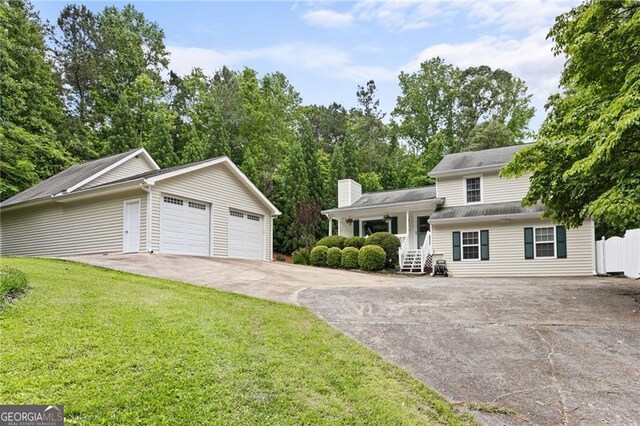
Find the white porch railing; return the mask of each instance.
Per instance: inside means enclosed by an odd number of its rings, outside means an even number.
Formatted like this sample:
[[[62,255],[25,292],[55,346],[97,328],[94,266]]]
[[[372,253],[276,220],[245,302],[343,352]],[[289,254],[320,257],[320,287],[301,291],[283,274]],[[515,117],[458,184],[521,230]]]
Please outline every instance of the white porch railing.
[[[401,270],[406,271],[414,272],[419,269],[421,273],[424,273],[426,267],[429,266],[431,261],[433,252],[432,247],[432,236],[429,230],[426,235],[422,246],[416,249],[408,249],[408,238],[407,234],[395,235],[400,239],[401,245],[399,249],[399,261]]]

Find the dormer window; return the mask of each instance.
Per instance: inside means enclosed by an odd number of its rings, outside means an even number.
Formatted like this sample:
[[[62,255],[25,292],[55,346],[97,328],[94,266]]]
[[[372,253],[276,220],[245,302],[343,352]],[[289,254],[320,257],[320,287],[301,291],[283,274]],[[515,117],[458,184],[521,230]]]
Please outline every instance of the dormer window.
[[[465,185],[465,189],[466,203],[480,203],[482,200],[482,180],[481,176],[476,176],[472,177],[464,177]]]

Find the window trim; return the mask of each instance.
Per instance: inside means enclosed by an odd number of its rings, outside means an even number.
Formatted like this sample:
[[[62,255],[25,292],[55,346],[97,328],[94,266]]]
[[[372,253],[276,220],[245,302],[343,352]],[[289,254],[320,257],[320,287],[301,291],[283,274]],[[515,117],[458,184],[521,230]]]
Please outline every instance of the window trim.
[[[474,261],[481,261],[482,256],[481,251],[481,234],[479,229],[477,230],[473,229],[473,230],[460,231],[460,260],[464,262],[465,261],[473,262]],[[463,234],[473,232],[477,233],[478,241],[478,245],[466,245],[462,242],[464,241]],[[469,247],[478,246],[478,258],[465,258],[464,253],[464,246]]]
[[[557,237],[556,228],[553,224],[548,226],[533,226],[533,239],[534,259],[557,259]],[[536,229],[547,229],[550,228],[553,230],[553,240],[554,256],[537,256],[537,244],[550,243],[548,242],[540,242],[536,241]]]
[[[364,236],[364,222],[369,221],[384,221],[384,219],[380,217],[370,217],[372,218],[357,219],[359,220],[359,224],[360,236]],[[387,228],[387,232],[391,233],[391,220],[387,223],[388,227]]]
[[[473,205],[483,203],[484,199],[483,188],[483,175],[481,174],[479,175],[471,175],[463,176],[462,183],[463,181],[463,194],[464,204],[469,205]],[[467,184],[467,179],[480,178],[480,201],[468,202]]]

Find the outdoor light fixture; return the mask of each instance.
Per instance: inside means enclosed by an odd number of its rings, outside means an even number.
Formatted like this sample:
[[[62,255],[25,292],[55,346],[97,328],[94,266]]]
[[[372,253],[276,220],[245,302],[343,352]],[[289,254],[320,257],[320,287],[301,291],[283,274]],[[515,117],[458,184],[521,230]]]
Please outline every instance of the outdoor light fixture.
[[[347,220],[346,218],[346,223],[349,224],[351,224],[353,221],[353,219],[349,218]]]
[[[389,214],[385,214],[383,217],[383,218],[385,222],[389,222],[391,220],[391,216]]]
[[[509,219],[500,219],[500,223],[509,223]]]

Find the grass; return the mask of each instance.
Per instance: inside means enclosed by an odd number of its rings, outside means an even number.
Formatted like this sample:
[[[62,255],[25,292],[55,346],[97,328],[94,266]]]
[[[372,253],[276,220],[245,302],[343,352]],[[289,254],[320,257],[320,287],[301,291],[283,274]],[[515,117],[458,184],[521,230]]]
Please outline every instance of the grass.
[[[501,414],[508,415],[514,415],[519,413],[515,408],[504,406],[499,405],[491,403],[486,403],[473,401],[467,403],[466,406],[468,409],[478,411],[489,413]]]
[[[0,400],[5,404],[64,404],[66,421],[70,424],[401,424],[472,424],[474,419],[457,411],[452,405],[423,383],[327,325],[306,309],[164,280],[117,272],[68,262],[39,259],[3,258],[2,265],[21,269],[29,275],[31,288],[27,296],[12,304],[0,314]]]
[[[0,310],[4,309],[11,302],[24,294],[28,288],[28,278],[25,273],[15,268],[6,267],[0,269]]]

